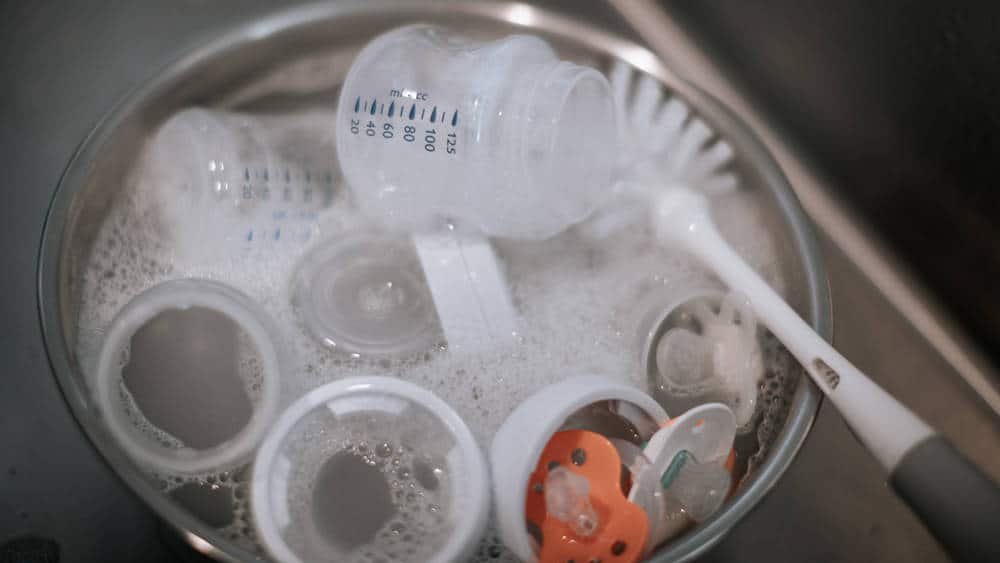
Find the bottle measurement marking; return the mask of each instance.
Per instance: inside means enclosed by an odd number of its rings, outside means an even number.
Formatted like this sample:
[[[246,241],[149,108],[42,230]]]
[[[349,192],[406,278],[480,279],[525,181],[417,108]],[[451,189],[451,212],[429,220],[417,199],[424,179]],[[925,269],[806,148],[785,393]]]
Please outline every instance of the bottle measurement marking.
[[[408,113],[406,106],[401,104],[397,110],[394,102],[391,102],[387,110],[384,104],[379,104],[379,109],[377,113],[392,117],[398,114],[400,118],[408,118],[411,120],[427,120],[433,123],[439,122],[445,124],[448,120],[448,115],[447,111],[442,110],[439,115],[437,106],[433,106],[430,116],[427,115],[426,108],[421,108],[419,115],[417,114],[416,105],[410,106]],[[355,113],[369,113],[371,116],[376,114],[375,107],[377,103],[374,101],[370,103],[366,100],[363,104],[359,97],[355,104]],[[458,114],[457,110],[451,114],[450,124],[453,127],[457,126]]]
[[[355,101],[354,114],[385,115],[389,120],[378,124],[372,119],[351,119],[350,128],[352,134],[375,138],[380,137],[386,141],[399,137],[402,141],[420,146],[416,141],[419,137],[423,142],[423,147],[426,152],[434,152],[441,148],[446,154],[455,155],[458,150],[458,135],[456,131],[442,133],[429,124],[450,125],[454,130],[458,123],[458,109],[453,110],[450,115],[447,110],[441,110],[435,105],[430,107],[429,113],[426,106],[421,106],[418,113],[418,103],[413,103],[408,107],[402,103],[397,107],[394,100],[390,100],[387,111],[384,103],[379,103],[377,99],[367,100],[358,96]],[[410,125],[403,127],[402,135],[396,130],[393,119],[398,114],[399,120],[422,121],[428,123],[426,131],[418,132],[416,126]],[[442,140],[444,146],[437,146]]]

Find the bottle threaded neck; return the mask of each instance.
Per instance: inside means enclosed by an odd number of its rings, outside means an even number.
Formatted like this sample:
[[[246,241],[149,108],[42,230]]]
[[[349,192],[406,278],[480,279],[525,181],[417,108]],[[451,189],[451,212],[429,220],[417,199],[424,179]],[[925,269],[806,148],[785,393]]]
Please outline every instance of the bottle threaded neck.
[[[583,219],[593,211],[610,188],[614,163],[617,155],[617,128],[610,86],[604,76],[596,70],[565,61],[557,61],[531,70],[525,77],[526,106],[520,128],[520,163],[534,197],[553,215],[553,223],[572,224]]]

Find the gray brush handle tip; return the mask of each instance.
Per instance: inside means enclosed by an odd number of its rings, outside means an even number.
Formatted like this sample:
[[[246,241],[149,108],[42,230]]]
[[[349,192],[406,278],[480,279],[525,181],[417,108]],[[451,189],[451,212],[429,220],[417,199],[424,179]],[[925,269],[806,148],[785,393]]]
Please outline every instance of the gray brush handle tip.
[[[905,501],[926,527],[956,561],[961,563],[976,562],[1000,562],[1000,486],[963,456],[943,436],[935,435],[916,445],[905,454],[890,475],[889,483],[901,499]]]

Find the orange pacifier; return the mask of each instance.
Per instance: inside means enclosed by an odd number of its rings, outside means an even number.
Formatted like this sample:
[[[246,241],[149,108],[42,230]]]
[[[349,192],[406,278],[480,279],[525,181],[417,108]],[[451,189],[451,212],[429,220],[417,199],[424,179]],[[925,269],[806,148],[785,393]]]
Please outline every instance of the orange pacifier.
[[[529,527],[540,534],[539,561],[543,563],[589,563],[593,561],[631,563],[639,560],[643,553],[649,529],[646,513],[637,505],[627,500],[622,490],[622,461],[614,445],[602,435],[584,430],[567,430],[554,433],[545,447],[529,480],[526,502],[526,515]]]

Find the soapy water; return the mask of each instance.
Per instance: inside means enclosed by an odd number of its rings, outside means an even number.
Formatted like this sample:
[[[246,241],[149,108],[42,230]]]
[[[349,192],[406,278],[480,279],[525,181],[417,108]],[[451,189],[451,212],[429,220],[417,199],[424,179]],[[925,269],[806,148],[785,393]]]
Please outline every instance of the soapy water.
[[[310,236],[279,245],[245,244],[227,239],[225,252],[220,254],[209,239],[198,245],[185,244],[185,215],[170,209],[168,178],[137,167],[113,204],[75,283],[81,300],[77,323],[77,352],[85,371],[92,375],[94,358],[112,318],[128,300],[149,287],[174,278],[197,277],[225,282],[252,297],[274,318],[291,350],[292,363],[282,375],[282,406],[322,383],[353,375],[386,375],[404,378],[437,394],[459,412],[483,447],[515,406],[540,388],[574,374],[600,373],[652,392],[640,360],[634,352],[637,308],[656,292],[669,291],[680,278],[691,284],[717,288],[716,281],[689,257],[661,248],[646,225],[637,225],[601,240],[583,236],[576,227],[548,240],[535,242],[493,241],[524,328],[513,348],[454,358],[442,344],[404,357],[390,358],[332,351],[307,330],[292,304],[293,274],[302,256],[332,240],[341,240],[370,230],[372,226],[354,207],[345,184],[335,175],[331,177],[329,197],[301,225]],[[751,193],[737,191],[714,200],[716,216],[728,218],[722,228],[742,253],[779,290],[785,287],[771,223],[762,205]],[[764,335],[764,375],[757,407],[758,431],[738,445],[738,467],[754,468],[781,427],[797,374],[778,343]],[[242,547],[259,550],[246,500],[247,469],[238,467],[198,476],[166,475],[150,467],[150,477],[166,494],[187,483],[205,483],[232,490],[234,519],[222,532]],[[265,117],[270,128],[290,127],[298,136],[323,140],[334,117],[334,111],[313,110]],[[477,561],[513,560],[492,533],[483,539]]]
[[[263,375],[260,357],[250,337],[225,315],[208,309],[195,307],[185,310],[167,310],[155,316],[137,330],[121,353],[121,375],[120,395],[126,416],[145,437],[173,449],[188,447],[199,450],[216,446],[235,436],[249,420],[252,411],[260,401]],[[183,411],[176,409],[177,403],[186,405]],[[199,393],[190,393],[196,385]],[[211,346],[205,345],[210,336]]]
[[[304,561],[370,562],[387,561],[425,561],[446,543],[451,524],[452,482],[441,452],[417,451],[435,431],[440,435],[440,428],[421,423],[419,415],[415,421],[390,420],[382,415],[358,415],[339,418],[334,424],[324,415],[312,415],[297,426],[281,454],[290,464],[286,494],[290,523],[282,531],[284,541]]]

